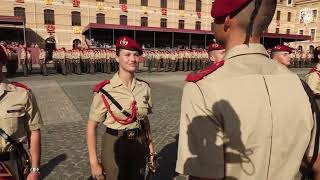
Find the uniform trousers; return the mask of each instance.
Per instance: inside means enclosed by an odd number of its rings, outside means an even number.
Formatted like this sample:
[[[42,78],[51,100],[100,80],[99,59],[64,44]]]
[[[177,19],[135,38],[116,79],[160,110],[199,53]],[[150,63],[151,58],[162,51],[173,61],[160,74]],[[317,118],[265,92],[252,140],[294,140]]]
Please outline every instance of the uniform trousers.
[[[144,179],[146,164],[146,154],[147,154],[146,150],[145,139],[143,135],[139,135],[133,139],[128,139],[125,134],[120,134],[116,135],[108,133],[104,133],[102,137],[101,163],[105,173],[106,173],[106,180],[142,180]]]

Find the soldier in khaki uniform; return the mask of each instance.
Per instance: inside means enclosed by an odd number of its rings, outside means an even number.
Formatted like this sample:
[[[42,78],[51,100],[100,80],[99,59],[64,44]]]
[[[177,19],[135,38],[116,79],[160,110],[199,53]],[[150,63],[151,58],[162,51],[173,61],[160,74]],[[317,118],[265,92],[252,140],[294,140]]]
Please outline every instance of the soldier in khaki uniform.
[[[184,88],[182,99],[178,151],[176,171],[182,174],[190,175],[191,180],[235,179],[240,180],[294,180],[305,154],[308,158],[313,155],[315,132],[315,123],[310,105],[309,99],[298,76],[279,64],[271,60],[266,50],[260,42],[260,37],[272,20],[276,7],[277,1],[263,0],[215,0],[212,11],[214,22],[213,30],[217,40],[226,46],[225,62],[214,64],[204,71],[189,74],[187,78],[188,82]],[[318,165],[313,167],[317,178],[320,171]]]
[[[306,81],[311,89],[313,90],[314,94],[318,94],[316,95],[320,96],[320,63],[318,62],[316,66],[312,68],[306,76]],[[317,49],[316,47],[314,54],[316,59],[320,59],[320,47],[318,47]]]
[[[222,45],[215,43],[210,44],[207,48],[207,51],[209,56],[209,60],[213,62],[214,63],[216,63],[222,61],[225,54],[225,47]]]
[[[99,180],[104,179],[103,172],[106,172],[106,180],[143,180],[147,155],[149,158],[150,164],[154,166],[153,158],[155,153],[152,141],[148,116],[152,110],[151,94],[149,85],[145,82],[134,77],[134,73],[137,69],[139,56],[142,54],[142,50],[138,44],[133,40],[127,37],[123,36],[116,41],[117,62],[119,62],[119,70],[110,81],[106,80],[98,84],[94,89],[94,95],[89,116],[87,131],[87,140],[92,176]],[[106,131],[102,138],[101,166],[98,161],[96,151],[96,130],[98,123],[103,123],[106,127]],[[120,103],[121,108],[117,107],[114,102]],[[113,100],[106,94],[107,93],[112,96]]]
[[[46,51],[43,49],[38,49],[40,50],[39,57],[39,62],[38,62],[40,66],[40,73],[44,75],[44,76],[48,76],[47,67],[45,62],[46,60]]]
[[[14,140],[18,143],[27,143],[30,145],[31,165],[30,174],[23,174],[23,167],[21,167],[21,154],[17,154],[17,149],[12,144],[5,140],[3,133],[0,133],[0,162],[1,170],[0,179],[7,179],[24,180],[26,175],[29,180],[38,180],[40,171],[39,169],[40,165],[41,140],[40,129],[43,125],[40,112],[39,111],[36,100],[29,88],[22,84],[15,82],[10,83],[2,74],[2,68],[7,60],[7,58],[3,50],[0,45],[0,111],[0,128]],[[6,177],[2,176],[9,175]]]
[[[26,48],[21,48],[20,62],[22,67],[23,73],[24,76],[28,76],[28,72],[27,61],[27,55]]]
[[[271,49],[271,59],[272,59],[283,65],[287,67],[291,64],[290,54],[291,54],[293,49],[291,47],[283,45],[277,45]]]

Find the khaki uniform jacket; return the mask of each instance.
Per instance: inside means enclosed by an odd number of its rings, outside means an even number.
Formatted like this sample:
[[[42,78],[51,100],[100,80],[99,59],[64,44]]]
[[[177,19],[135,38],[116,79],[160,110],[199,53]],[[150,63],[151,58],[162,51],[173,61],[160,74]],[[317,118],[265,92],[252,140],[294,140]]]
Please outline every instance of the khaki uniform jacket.
[[[135,99],[137,103],[137,109],[138,107],[137,115],[138,120],[144,120],[152,111],[152,103],[151,99],[150,88],[148,84],[135,78],[134,78],[130,90],[124,85],[119,77],[117,72],[110,81],[111,82],[102,88],[107,91],[127,112],[131,113],[131,104],[133,99]],[[114,129],[122,130],[124,129],[126,130],[138,128],[141,126],[136,122],[130,123],[132,124],[124,125],[120,124],[114,120],[112,116],[108,113],[101,96],[103,94],[100,92],[98,93],[94,93],[93,99],[89,116],[89,120],[91,120],[102,123],[108,127]],[[118,117],[122,119],[127,119],[113,103],[106,97],[110,106],[112,112]]]
[[[184,88],[182,100],[177,164],[175,169],[179,173],[208,178],[221,178],[243,180],[293,180],[297,173],[303,157],[309,145],[310,148],[309,154],[311,157],[314,144],[309,142],[315,142],[312,138],[314,122],[308,98],[297,75],[291,72],[287,68],[269,59],[267,52],[261,44],[238,45],[226,52],[224,65],[215,71],[196,83],[188,82]]]
[[[27,142],[27,134],[31,131],[39,129],[43,126],[41,115],[38,108],[36,100],[31,91],[25,89],[14,85],[10,84],[7,80],[0,76],[0,96],[4,96],[0,100],[0,126],[6,133],[19,142]],[[7,142],[0,136],[0,152],[8,152],[13,150],[11,144]]]
[[[319,72],[316,71],[316,72],[311,73],[306,76],[306,81],[309,86],[313,91],[316,94],[320,94],[320,78],[318,74]]]

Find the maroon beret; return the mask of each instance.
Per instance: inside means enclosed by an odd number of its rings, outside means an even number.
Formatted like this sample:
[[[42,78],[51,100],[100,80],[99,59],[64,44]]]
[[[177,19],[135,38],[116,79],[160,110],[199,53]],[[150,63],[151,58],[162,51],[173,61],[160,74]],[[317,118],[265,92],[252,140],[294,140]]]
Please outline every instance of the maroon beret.
[[[212,44],[210,44],[207,48],[207,52],[210,52],[216,50],[221,50],[226,48],[222,45],[215,43]]]
[[[4,48],[1,44],[0,47],[0,62],[5,63],[8,61],[8,58]]]
[[[251,2],[253,0],[216,0],[212,2],[211,16],[214,18],[227,16],[228,15],[242,8],[243,8]]]
[[[282,45],[278,45],[274,47],[271,49],[272,54],[274,52],[287,52],[292,53],[294,49],[288,46]]]
[[[141,56],[143,53],[142,48],[137,43],[137,42],[130,38],[125,36],[121,36],[123,37],[118,38],[115,45],[116,45],[116,49],[124,49],[128,50],[137,51]]]

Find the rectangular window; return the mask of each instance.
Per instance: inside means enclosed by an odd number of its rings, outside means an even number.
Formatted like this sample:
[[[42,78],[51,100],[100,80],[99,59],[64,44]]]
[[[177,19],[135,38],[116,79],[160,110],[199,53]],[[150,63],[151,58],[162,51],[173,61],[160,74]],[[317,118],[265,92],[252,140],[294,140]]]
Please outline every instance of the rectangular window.
[[[141,17],[141,26],[143,27],[147,27],[148,25],[148,17]]]
[[[313,22],[316,21],[317,17],[317,10],[313,10],[312,9],[313,19],[312,18]]]
[[[49,25],[54,25],[55,23],[54,14],[54,10],[46,9],[44,11],[44,24]]]
[[[98,13],[96,16],[96,23],[99,24],[105,24],[105,14],[102,13]]]
[[[290,34],[290,29],[287,29],[286,32],[286,34]]]
[[[127,0],[119,0],[119,4],[127,4]]]
[[[120,15],[120,25],[127,25],[127,16],[125,15]]]
[[[161,0],[161,8],[167,8],[167,0]]]
[[[281,12],[282,11],[277,11],[276,18],[276,20],[280,20]]]
[[[299,30],[299,35],[303,35],[304,33],[304,31],[303,30]]]
[[[72,26],[81,26],[81,14],[82,13],[78,12],[73,11],[72,13],[71,11],[72,17]]]
[[[141,6],[148,6],[148,0],[141,0]]]
[[[201,30],[201,22],[199,21],[198,20],[195,24],[195,30]]]
[[[288,12],[287,21],[290,22],[291,22],[291,14],[292,16],[291,12]]]
[[[185,0],[179,0],[179,10],[185,10]]]
[[[167,28],[167,19],[163,18],[161,18],[160,23],[160,27],[163,28]]]
[[[96,2],[104,2],[104,0],[96,0]]]
[[[311,29],[310,31],[311,41],[314,41],[315,40],[316,30],[315,29]]]
[[[201,12],[201,0],[196,0],[196,12]]]
[[[287,0],[287,4],[290,5],[292,5],[292,0]]]
[[[23,18],[24,22],[26,22],[25,9],[26,8],[18,7],[14,7],[14,16],[21,17]]]
[[[180,29],[184,29],[184,20],[179,20],[178,27]]]
[[[280,30],[279,28],[276,28],[276,32],[274,33],[279,34]]]

